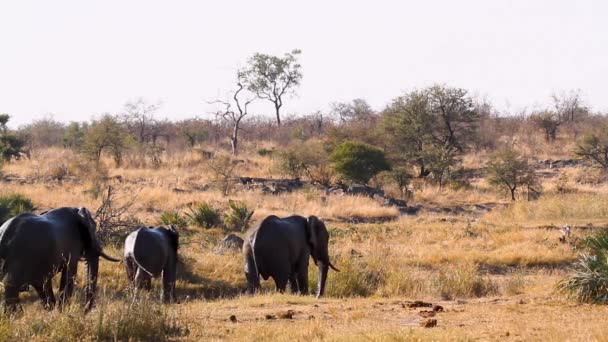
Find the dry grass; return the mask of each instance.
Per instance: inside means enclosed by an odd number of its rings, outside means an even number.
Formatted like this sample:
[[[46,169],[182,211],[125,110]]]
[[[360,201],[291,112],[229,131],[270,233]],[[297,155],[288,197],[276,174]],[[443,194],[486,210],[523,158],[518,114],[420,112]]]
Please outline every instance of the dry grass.
[[[383,224],[340,224],[341,217],[396,217],[398,212],[364,197],[328,196],[313,188],[275,196],[262,194],[256,191],[234,191],[229,198],[244,201],[255,212],[254,221],[267,215],[314,214],[327,219],[331,236],[330,257],[343,272],[330,272],[326,298],[317,300],[311,297],[274,294],[272,280],[263,282],[264,294],[253,297],[241,295],[245,285],[242,257],[239,252],[215,253],[215,245],[226,233],[219,229],[190,229],[182,235],[181,260],[177,290],[181,304],[169,306],[158,305],[159,282],[155,280],[153,293],[140,304],[133,304],[122,264],[101,262],[99,280],[100,291],[98,308],[84,317],[78,297],[68,310],[48,312],[41,309],[33,293],[24,293],[24,312],[21,317],[0,319],[0,340],[337,340],[466,340],[471,339],[558,340],[567,338],[587,340],[606,339],[603,318],[608,310],[603,306],[582,306],[572,303],[554,293],[554,285],[568,271],[564,268],[577,256],[571,245],[558,243],[559,231],[534,228],[541,225],[601,223],[608,221],[608,195],[601,189],[592,193],[578,186],[576,194],[550,194],[534,202],[519,201],[502,210],[497,210],[481,216],[426,214],[411,217],[405,216]],[[114,185],[139,196],[135,212],[138,218],[148,224],[157,224],[162,210],[185,211],[189,203],[206,201],[224,209],[228,199],[217,190],[192,190],[194,185],[209,184],[211,177],[202,159],[194,153],[171,156],[159,169],[113,168],[107,160],[109,176],[122,176],[122,182],[113,181]],[[81,175],[75,180],[56,182],[36,181],[32,184],[2,183],[2,192],[19,192],[33,199],[39,208],[69,205],[96,208],[99,202],[86,192],[91,186],[91,180]],[[449,191],[426,186],[417,192],[413,203],[448,205],[501,201],[501,195],[479,183],[469,190]],[[438,328],[420,329],[418,310],[404,308],[405,301],[415,299],[441,303],[447,311],[438,315]],[[270,158],[255,156],[241,165],[238,173],[266,177],[272,168]],[[47,165],[36,160],[10,163],[3,172],[28,177],[35,164],[42,171]],[[54,161],[68,152],[50,149],[39,153]],[[316,271],[312,265],[309,271],[311,289],[315,287]],[[120,246],[107,246],[108,254],[121,255]],[[294,319],[280,319],[287,310],[294,310]],[[237,323],[230,322],[230,315],[236,315]],[[66,162],[76,157],[66,154]],[[480,162],[471,157],[470,164]],[[177,193],[174,188],[188,190]]]

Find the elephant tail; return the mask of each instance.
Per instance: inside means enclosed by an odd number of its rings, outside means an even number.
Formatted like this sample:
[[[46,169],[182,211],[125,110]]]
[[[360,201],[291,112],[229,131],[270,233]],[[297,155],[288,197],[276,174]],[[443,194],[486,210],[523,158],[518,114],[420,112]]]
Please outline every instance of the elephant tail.
[[[136,258],[133,258],[133,259],[138,267],[143,271],[145,272],[152,277],[156,276],[155,275],[144,267],[138,262]]]

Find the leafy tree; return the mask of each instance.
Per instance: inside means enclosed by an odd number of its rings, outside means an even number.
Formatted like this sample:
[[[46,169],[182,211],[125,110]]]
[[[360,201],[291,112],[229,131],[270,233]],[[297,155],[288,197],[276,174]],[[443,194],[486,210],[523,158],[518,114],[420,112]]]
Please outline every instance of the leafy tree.
[[[177,123],[178,128],[180,133],[185,139],[188,147],[192,148],[208,139],[209,138],[208,123],[206,120],[198,119],[189,119]]]
[[[535,126],[544,131],[545,137],[546,142],[552,142],[556,140],[557,133],[559,127],[562,123],[561,117],[556,112],[550,111],[541,111],[531,115],[530,118]]]
[[[378,173],[382,171],[390,170],[390,166],[383,151],[376,147],[363,143],[352,141],[347,141],[337,146],[328,159],[332,162],[335,170],[346,178],[355,182],[360,182],[364,184],[368,183],[370,179]]]
[[[608,127],[604,127],[599,134],[588,134],[582,137],[575,147],[574,154],[590,161],[599,163],[603,169],[608,170]]]
[[[64,147],[75,148],[80,148],[84,145],[85,139],[85,135],[88,128],[88,124],[84,122],[83,123],[75,122],[71,122],[65,129],[64,133],[62,138]]]
[[[539,182],[536,174],[534,170],[528,163],[527,159],[515,150],[511,149],[505,149],[491,156],[487,166],[487,171],[488,175],[487,179],[490,184],[508,189],[511,195],[511,199],[515,200],[515,194],[519,188],[526,187],[529,192],[538,192]]]
[[[382,115],[382,126],[386,136],[387,148],[395,159],[411,164],[418,168],[418,177],[425,177],[438,170],[437,163],[444,165],[440,170],[446,170],[445,161],[455,162],[455,157],[465,152],[477,136],[479,121],[479,116],[472,100],[464,89],[447,87],[442,85],[436,85],[422,90],[415,90],[395,99],[384,111]]]
[[[277,125],[281,126],[280,110],[284,103],[284,98],[292,94],[301,81],[303,76],[301,70],[301,66],[297,60],[302,51],[296,49],[286,54],[282,57],[275,56],[259,53],[254,54],[248,61],[247,66],[238,73],[239,82],[243,84],[249,90],[256,94],[260,99],[264,99],[273,103],[275,110]]]
[[[8,129],[7,124],[11,117],[7,114],[0,114],[0,155],[1,161],[7,161],[14,158],[18,159],[24,151],[25,141],[16,135],[15,133]]]
[[[436,146],[434,146],[424,151],[424,158],[426,161],[429,173],[429,177],[438,184],[440,188],[442,188],[447,178],[449,177],[450,171],[456,163],[454,156],[450,152]]]
[[[94,162],[99,163],[103,152],[106,151],[111,154],[118,167],[121,163],[123,154],[132,140],[132,138],[118,120],[112,116],[107,114],[92,123],[84,142],[83,152]]]

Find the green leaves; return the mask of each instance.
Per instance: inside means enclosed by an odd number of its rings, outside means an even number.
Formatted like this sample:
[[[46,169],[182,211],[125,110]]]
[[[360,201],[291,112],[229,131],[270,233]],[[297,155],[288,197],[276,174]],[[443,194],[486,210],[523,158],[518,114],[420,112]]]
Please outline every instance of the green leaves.
[[[19,194],[0,195],[0,225],[9,219],[22,213],[32,212],[35,208],[33,202],[28,198],[23,195]]]
[[[608,232],[603,230],[596,234],[588,237],[582,242],[588,251],[580,254],[572,269],[573,273],[559,282],[557,288],[561,291],[575,298],[580,302],[593,303],[599,303],[603,304],[608,302]]]
[[[385,156],[384,152],[380,149],[370,145],[363,143],[351,141],[347,141],[337,146],[331,154],[329,159],[333,164],[334,169],[343,176],[351,181],[358,182],[365,184],[374,176],[381,171],[390,170],[390,165]]]
[[[486,168],[488,175],[487,179],[490,184],[500,187],[505,187],[510,191],[512,200],[515,200],[515,193],[520,186],[527,186],[530,191],[540,186],[537,176],[533,168],[528,164],[527,159],[518,152],[512,149],[505,149],[491,156]]]

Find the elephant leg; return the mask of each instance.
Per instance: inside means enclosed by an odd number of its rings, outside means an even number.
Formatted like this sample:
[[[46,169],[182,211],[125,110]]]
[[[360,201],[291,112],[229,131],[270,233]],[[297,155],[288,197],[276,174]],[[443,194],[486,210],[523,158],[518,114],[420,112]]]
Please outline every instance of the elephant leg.
[[[41,302],[41,303],[45,309],[49,310],[53,309],[49,306],[47,295],[45,291],[44,290],[44,286],[40,284],[32,285],[33,289],[34,288],[38,295]]]
[[[46,301],[46,305],[47,309],[52,310],[54,307],[56,303],[56,299],[53,291],[52,284],[52,277],[49,276],[45,281],[43,285],[43,292],[45,293]]]
[[[7,314],[12,314],[16,312],[19,305],[19,286],[5,286],[4,297],[4,312]]]
[[[300,294],[305,295],[309,294],[308,293],[308,258],[305,258],[307,259],[302,261],[298,264],[296,273],[298,285]]]
[[[135,285],[136,289],[144,289],[150,291],[151,289],[151,278],[149,274],[148,274],[140,268],[138,268],[136,272],[135,279]]]
[[[297,293],[298,291],[299,286],[296,275],[295,273],[292,273],[289,278],[289,282],[291,293]]]
[[[137,266],[134,261],[132,257],[127,257],[125,260],[125,267],[127,275],[129,282],[134,283],[135,278],[137,269]]]
[[[167,266],[163,271],[163,280],[162,301],[165,303],[174,303],[176,298],[175,297],[175,267]]]
[[[290,276],[286,275],[281,274],[283,275],[274,276],[273,279],[274,279],[277,290],[281,293],[284,293],[286,289],[287,284]]]
[[[60,294],[59,298],[60,308],[68,302],[72,296],[74,288],[75,278],[77,271],[77,263],[71,264],[73,265],[68,265],[63,269],[61,273],[60,286],[59,290]]]

